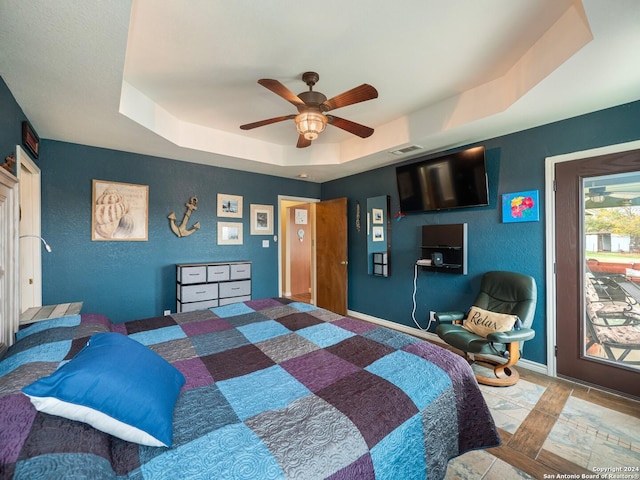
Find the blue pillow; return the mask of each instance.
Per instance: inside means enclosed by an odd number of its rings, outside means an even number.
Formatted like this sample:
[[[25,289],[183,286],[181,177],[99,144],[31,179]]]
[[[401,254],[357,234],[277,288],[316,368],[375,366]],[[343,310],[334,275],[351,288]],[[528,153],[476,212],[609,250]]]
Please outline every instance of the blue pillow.
[[[149,446],[172,446],[173,412],[180,390],[185,381],[183,374],[160,356],[148,348],[124,335],[116,333],[99,333],[92,336],[85,347],[71,360],[60,367],[52,375],[40,379],[22,389],[39,411],[87,423],[100,430],[125,440]]]

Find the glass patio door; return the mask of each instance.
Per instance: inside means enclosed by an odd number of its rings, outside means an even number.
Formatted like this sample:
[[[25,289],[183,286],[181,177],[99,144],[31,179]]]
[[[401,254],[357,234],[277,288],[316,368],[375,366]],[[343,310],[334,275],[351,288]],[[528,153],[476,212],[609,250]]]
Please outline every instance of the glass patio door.
[[[585,311],[583,330],[585,334],[583,341],[582,354],[592,359],[631,369],[640,370],[640,173],[630,172],[587,178],[583,179],[583,215],[584,237],[583,256],[586,267],[584,280],[585,290]]]
[[[634,151],[556,164],[556,288],[557,371],[559,375],[640,397],[640,152]]]

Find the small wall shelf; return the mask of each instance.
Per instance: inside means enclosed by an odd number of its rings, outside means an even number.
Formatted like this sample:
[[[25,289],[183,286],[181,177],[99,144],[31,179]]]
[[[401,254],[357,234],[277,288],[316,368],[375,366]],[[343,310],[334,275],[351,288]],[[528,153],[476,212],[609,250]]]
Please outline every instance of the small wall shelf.
[[[428,259],[432,259],[432,255],[438,253],[442,255],[442,265],[435,265],[432,261],[432,265],[422,265],[421,268],[425,270],[467,275],[467,223],[462,224],[440,225],[424,225],[422,228],[422,235],[421,258]]]
[[[386,277],[389,275],[388,268],[388,254],[385,252],[378,253],[372,253],[373,259],[373,275]]]

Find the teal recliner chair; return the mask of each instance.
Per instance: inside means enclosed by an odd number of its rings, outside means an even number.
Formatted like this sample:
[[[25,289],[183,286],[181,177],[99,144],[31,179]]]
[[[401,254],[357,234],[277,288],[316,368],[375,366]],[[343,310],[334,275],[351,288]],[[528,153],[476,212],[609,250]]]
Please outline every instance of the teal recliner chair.
[[[438,323],[436,330],[437,335],[448,344],[464,352],[465,356],[469,353],[473,353],[475,362],[492,365],[495,378],[476,375],[478,383],[495,386],[507,386],[515,384],[519,378],[518,372],[513,367],[520,358],[523,343],[535,337],[535,332],[531,328],[534,317],[537,299],[537,287],[534,279],[530,276],[515,272],[499,271],[491,271],[484,274],[481,282],[480,291],[472,305],[492,312],[517,315],[521,321],[521,328],[503,332],[489,333],[486,338],[462,328],[462,321],[465,317],[465,313],[456,311],[435,313],[435,317]],[[475,354],[482,355],[500,355],[508,358],[505,363],[486,358],[476,358]]]

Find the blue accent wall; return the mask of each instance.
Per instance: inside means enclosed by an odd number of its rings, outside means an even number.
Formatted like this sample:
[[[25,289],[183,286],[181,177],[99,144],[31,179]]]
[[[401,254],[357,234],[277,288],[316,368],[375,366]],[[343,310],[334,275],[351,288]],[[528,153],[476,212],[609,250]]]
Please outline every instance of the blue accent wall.
[[[435,272],[420,272],[417,278],[417,320],[424,328],[430,310],[466,309],[472,302],[484,271],[500,269],[520,271],[532,275],[538,284],[539,298],[534,326],[537,338],[526,343],[523,357],[542,364],[546,363],[544,187],[544,162],[546,157],[640,139],[640,101],[477,143],[486,146],[490,200],[490,206],[431,213],[407,215],[402,221],[392,221],[391,250],[391,278],[367,275],[366,218],[362,218],[362,229],[358,233],[355,223],[357,201],[365,215],[367,198],[382,195],[391,196],[391,216],[399,211],[394,165],[318,185],[311,183],[42,139],[40,159],[36,162],[42,170],[42,234],[53,247],[53,254],[43,253],[43,302],[47,304],[83,300],[85,312],[101,312],[116,321],[159,315],[166,309],[175,310],[175,263],[246,260],[253,261],[253,295],[257,298],[277,295],[277,249],[272,237],[249,235],[249,205],[253,203],[277,205],[278,194],[325,199],[348,197],[349,309],[412,327],[412,297],[415,261],[420,257],[421,225],[468,222],[468,276],[452,275]],[[91,184],[92,179],[149,185],[149,240],[145,242],[91,242]],[[216,196],[218,192],[244,196],[244,246],[216,246]],[[0,81],[0,162],[21,142],[21,122],[27,119],[4,82]],[[541,206],[540,222],[501,224],[500,194],[539,189]],[[193,222],[200,221],[203,229],[188,238],[177,238],[170,230],[167,215],[173,211],[181,219],[185,204],[192,195],[199,197],[198,209],[192,216]],[[270,248],[262,249],[262,239],[270,239]]]
[[[4,163],[6,157],[15,152],[15,146],[21,143],[22,133],[22,122],[27,119],[19,105],[18,105],[1,76],[0,79],[0,163]]]
[[[159,315],[166,309],[176,311],[175,263],[247,260],[252,262],[252,294],[254,298],[278,296],[278,251],[273,236],[250,235],[250,204],[274,205],[275,223],[278,219],[277,195],[319,198],[321,186],[313,183],[80,145],[43,140],[38,164],[42,172],[42,234],[53,248],[52,254],[43,254],[43,304],[75,301],[84,301],[83,312],[102,312],[116,322]],[[149,186],[149,208],[148,241],[91,241],[91,217],[92,179],[104,180]],[[217,193],[243,196],[243,245],[217,245],[217,221],[241,221],[237,219],[217,217]],[[186,209],[185,204],[192,195],[198,198],[197,210],[192,213],[189,226],[199,221],[202,229],[187,237],[179,238],[171,230],[167,215],[173,211],[180,222]],[[269,247],[264,249],[261,242],[269,239]]]
[[[482,273],[491,270],[511,270],[526,273],[534,277],[538,287],[538,302],[533,327],[536,331],[536,337],[524,345],[524,358],[546,365],[546,318],[544,198],[544,162],[547,157],[640,139],[640,101],[496,138],[468,146],[485,145],[489,186],[490,206],[408,215],[401,220],[392,222],[391,247],[391,276],[387,278],[367,275],[366,218],[362,220],[363,229],[357,232],[355,219],[357,202],[366,211],[366,198],[390,194],[392,217],[399,212],[399,204],[394,165],[324,183],[321,199],[347,197],[349,213],[349,268],[348,299],[349,309],[410,326],[415,326],[412,319],[415,264],[420,255],[422,225],[468,223],[468,272],[466,276],[421,270],[417,275],[416,319],[423,328],[428,325],[429,311],[464,310],[470,306],[478,290]],[[540,222],[501,223],[501,194],[539,189],[540,207]]]

